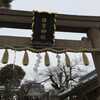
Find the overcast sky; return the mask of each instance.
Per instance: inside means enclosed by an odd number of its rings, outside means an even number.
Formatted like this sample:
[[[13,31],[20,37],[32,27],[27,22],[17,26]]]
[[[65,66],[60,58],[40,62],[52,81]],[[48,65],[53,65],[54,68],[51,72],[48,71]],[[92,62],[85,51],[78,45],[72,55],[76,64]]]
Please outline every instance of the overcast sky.
[[[100,0],[14,0],[14,2],[12,4],[12,8],[15,9],[30,10],[30,11],[34,10],[45,11],[54,12],[67,14],[71,14],[84,15],[91,15],[95,16],[95,15],[99,16],[100,14]]]

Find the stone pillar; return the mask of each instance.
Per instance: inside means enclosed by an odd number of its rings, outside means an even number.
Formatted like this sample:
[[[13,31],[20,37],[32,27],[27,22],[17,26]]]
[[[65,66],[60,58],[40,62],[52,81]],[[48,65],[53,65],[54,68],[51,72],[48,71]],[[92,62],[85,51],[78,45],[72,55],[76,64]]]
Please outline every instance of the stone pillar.
[[[94,62],[95,66],[98,76],[99,83],[100,85],[100,29],[98,28],[91,28],[90,30],[89,28],[88,34],[87,32],[88,37],[91,41],[93,48],[98,52],[93,51],[95,52],[92,52]]]

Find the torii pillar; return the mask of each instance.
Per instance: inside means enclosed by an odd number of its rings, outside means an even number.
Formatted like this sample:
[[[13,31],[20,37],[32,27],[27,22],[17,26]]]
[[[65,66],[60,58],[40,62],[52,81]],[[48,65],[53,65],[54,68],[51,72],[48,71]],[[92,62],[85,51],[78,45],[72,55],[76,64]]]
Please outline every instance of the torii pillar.
[[[95,50],[95,51],[92,52],[94,62],[97,74],[98,74],[98,80],[100,85],[100,29],[98,28],[92,28],[90,29],[89,29],[87,34],[89,39],[91,40],[92,45]]]

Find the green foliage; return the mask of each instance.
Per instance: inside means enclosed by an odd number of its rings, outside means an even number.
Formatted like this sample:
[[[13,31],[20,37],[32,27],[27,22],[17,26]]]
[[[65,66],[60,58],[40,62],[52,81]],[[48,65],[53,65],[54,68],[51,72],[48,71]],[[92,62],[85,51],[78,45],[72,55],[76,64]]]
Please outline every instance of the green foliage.
[[[9,85],[7,84],[12,85],[19,86],[21,81],[23,78],[25,74],[25,73],[21,67],[16,65],[10,64],[7,65],[0,70],[0,84],[5,85]]]
[[[4,98],[4,100],[9,100],[7,99],[12,100],[14,99],[12,99],[15,92],[15,88],[18,88],[22,79],[24,78],[25,73],[21,67],[16,65],[10,64],[7,65],[0,70],[0,85],[4,85],[5,87],[3,96]]]
[[[0,0],[0,7],[3,7],[10,8],[10,3],[14,0]]]

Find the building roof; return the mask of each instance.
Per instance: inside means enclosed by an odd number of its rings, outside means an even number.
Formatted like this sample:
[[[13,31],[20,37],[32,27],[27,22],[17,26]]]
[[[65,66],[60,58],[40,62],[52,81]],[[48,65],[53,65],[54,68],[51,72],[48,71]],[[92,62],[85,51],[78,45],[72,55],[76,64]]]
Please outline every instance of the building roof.
[[[99,87],[99,84],[98,83],[96,71],[95,70],[86,75],[81,78],[80,77],[79,84],[78,85],[71,89],[68,89],[63,92],[58,94],[58,96],[63,97],[67,97],[71,95],[80,94],[78,93],[85,91],[83,92],[88,93],[95,89]],[[82,90],[82,91],[81,92],[81,90]]]

